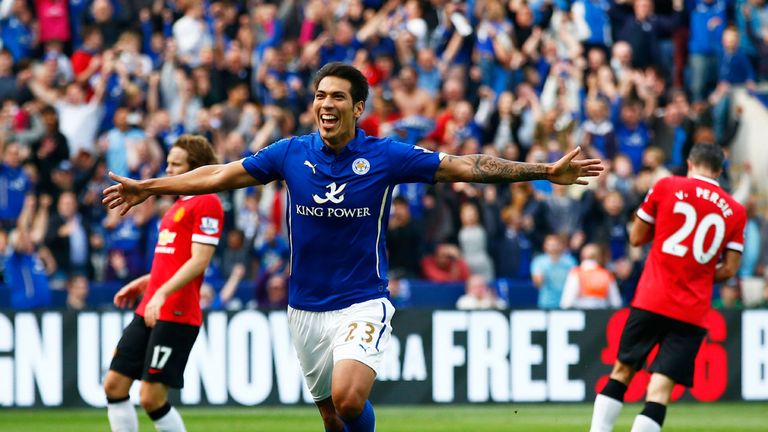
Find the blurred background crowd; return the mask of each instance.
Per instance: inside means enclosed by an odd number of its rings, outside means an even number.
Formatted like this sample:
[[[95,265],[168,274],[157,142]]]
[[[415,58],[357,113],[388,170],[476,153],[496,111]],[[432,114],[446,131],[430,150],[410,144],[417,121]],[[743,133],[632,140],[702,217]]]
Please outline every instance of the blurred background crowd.
[[[730,153],[742,123],[736,91],[757,99],[768,74],[768,8],[763,0],[307,0],[68,0],[0,0],[0,252],[0,306],[21,309],[45,307],[109,307],[113,293],[123,284],[149,271],[159,220],[172,198],[152,199],[123,218],[101,206],[101,190],[110,184],[106,171],[141,179],[163,175],[166,152],[181,133],[202,134],[212,142],[222,164],[242,158],[281,138],[314,131],[311,81],[315,70],[329,61],[349,62],[364,72],[370,83],[370,97],[359,125],[366,132],[453,154],[487,153],[515,160],[550,163],[578,144],[587,156],[601,158],[609,169],[587,187],[560,187],[544,181],[506,185],[448,184],[406,184],[396,189],[387,239],[392,294],[396,305],[473,308],[534,307],[619,307],[631,300],[647,250],[628,246],[628,222],[654,181],[671,174],[685,174],[686,154],[695,142],[717,143]],[[204,308],[283,307],[286,303],[286,267],[289,255],[285,219],[285,188],[275,183],[221,194],[225,212],[224,237],[203,289]],[[716,289],[717,306],[765,305],[768,300],[768,227],[765,200],[752,186],[768,181],[752,176],[750,163],[728,163],[720,183],[749,209],[746,246],[739,277]],[[758,294],[744,299],[743,284]]]

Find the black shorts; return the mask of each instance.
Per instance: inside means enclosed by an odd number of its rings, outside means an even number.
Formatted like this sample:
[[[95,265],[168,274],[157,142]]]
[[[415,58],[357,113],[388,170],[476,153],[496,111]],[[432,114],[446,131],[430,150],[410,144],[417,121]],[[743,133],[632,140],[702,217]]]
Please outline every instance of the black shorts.
[[[632,307],[621,337],[618,356],[618,360],[638,370],[642,368],[649,353],[655,345],[659,344],[659,350],[655,359],[649,368],[650,372],[666,375],[677,383],[690,388],[693,384],[695,359],[706,333],[706,329],[695,325],[644,310]]]
[[[191,351],[199,331],[199,327],[191,325],[165,321],[157,321],[155,328],[146,327],[143,317],[135,315],[133,320],[125,329],[116,349],[110,365],[110,369],[132,378],[152,382],[160,382],[174,388],[182,388],[184,383],[183,378],[183,373]]]

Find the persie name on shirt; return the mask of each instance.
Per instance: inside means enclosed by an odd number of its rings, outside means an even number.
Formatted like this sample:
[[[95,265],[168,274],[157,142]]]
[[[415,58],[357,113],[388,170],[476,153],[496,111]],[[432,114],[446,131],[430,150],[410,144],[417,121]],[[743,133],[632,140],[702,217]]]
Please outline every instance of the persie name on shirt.
[[[724,198],[719,195],[716,191],[712,191],[706,188],[696,187],[696,197],[709,201],[717,206],[721,211],[724,217],[728,217],[734,214],[730,206]]]
[[[368,207],[354,208],[343,208],[321,207],[314,207],[296,204],[296,214],[298,215],[316,217],[343,218],[357,218],[371,216],[370,210]]]

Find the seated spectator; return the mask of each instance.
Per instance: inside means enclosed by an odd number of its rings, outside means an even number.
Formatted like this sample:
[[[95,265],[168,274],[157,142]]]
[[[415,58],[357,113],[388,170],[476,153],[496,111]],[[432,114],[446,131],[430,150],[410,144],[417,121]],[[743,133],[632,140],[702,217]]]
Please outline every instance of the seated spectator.
[[[265,299],[256,303],[259,309],[282,309],[286,308],[288,304],[287,297],[287,276],[280,274],[276,274],[269,277],[264,287],[265,295],[261,296]]]
[[[737,277],[733,277],[721,284],[719,288],[719,298],[713,301],[712,308],[723,310],[735,309],[739,309],[743,308],[740,293],[739,281]]]
[[[488,253],[488,236],[486,230],[480,223],[480,218],[477,206],[469,201],[460,206],[460,218],[461,226],[458,235],[462,256],[464,256],[471,273],[482,275],[486,280],[490,280],[494,278],[494,270],[492,261]]]
[[[554,234],[550,234],[546,236],[543,247],[544,253],[539,255],[534,258],[531,264],[531,270],[532,280],[534,284],[539,291],[538,302],[539,308],[546,309],[554,309],[559,307],[565,282],[570,271],[576,264],[575,260],[565,249],[565,244],[564,240],[561,236]]]
[[[467,280],[465,286],[465,294],[458,299],[455,307],[460,310],[491,309],[504,309],[508,306],[505,301],[497,297],[494,289],[489,286],[486,279],[481,275],[476,274],[470,276]]]
[[[642,166],[642,155],[644,150],[651,143],[651,137],[649,129],[642,117],[642,102],[635,100],[626,100],[622,102],[620,110],[620,116],[616,132],[617,150],[629,158],[636,172]]]
[[[9,237],[9,251],[4,255],[5,285],[11,288],[11,308],[17,311],[51,306],[51,295],[48,278],[48,273],[53,270],[53,263],[49,260],[43,260],[29,233],[22,229],[17,229],[10,232]]]
[[[672,173],[666,168],[664,164],[666,157],[664,151],[660,148],[655,146],[647,147],[643,154],[642,160],[643,162],[643,168],[649,169],[651,185],[660,179],[672,175]]]
[[[250,259],[249,249],[245,242],[244,233],[237,229],[232,229],[227,234],[227,241],[220,265],[222,275],[228,275],[226,280],[219,293],[221,303],[227,306],[236,309],[242,306],[236,298],[236,294],[242,280],[244,280],[248,274]]]
[[[386,245],[388,251],[390,272],[394,272],[405,278],[416,278],[420,275],[419,261],[421,257],[421,232],[411,217],[411,213],[408,200],[400,195],[392,199],[392,209],[388,228]]]
[[[83,275],[74,275],[67,281],[67,291],[66,306],[68,310],[79,311],[85,309],[87,305],[86,303],[89,293],[89,288],[88,279]]]
[[[590,243],[583,247],[581,253],[581,264],[570,271],[567,277],[560,302],[560,307],[564,309],[574,308],[579,309],[591,309],[620,308],[622,303],[621,296],[614,276],[602,266],[601,261],[602,252],[598,244]]]
[[[422,273],[427,280],[438,283],[457,282],[465,281],[470,275],[469,267],[462,257],[458,247],[455,244],[443,243],[436,246],[435,254],[424,257],[421,262]]]
[[[521,210],[511,206],[509,206],[502,211],[502,218],[506,224],[506,228],[501,239],[497,244],[496,265],[496,277],[503,278],[521,279],[530,277],[530,263],[532,258],[533,246],[531,240],[531,235],[530,228],[533,224],[532,219],[528,216],[524,216]]]
[[[718,140],[723,140],[725,136],[731,109],[732,87],[737,86],[745,86],[750,89],[754,90],[754,84],[755,73],[749,58],[739,48],[740,44],[738,30],[734,27],[728,27],[722,32],[722,56],[720,61],[717,87],[709,98],[709,102],[715,107],[713,112],[715,135]]]
[[[57,279],[69,279],[72,275],[85,273],[89,271],[89,228],[83,221],[78,212],[78,202],[74,193],[69,191],[61,193],[56,206],[57,211],[50,220],[45,240],[47,246],[56,262],[57,270]]]
[[[26,196],[32,192],[32,186],[29,177],[22,167],[20,153],[20,147],[17,143],[9,142],[2,151],[3,157],[0,167],[0,228],[8,230],[14,228],[21,213]],[[0,138],[0,148],[2,148],[2,141]]]
[[[598,97],[587,99],[585,106],[587,118],[581,126],[579,143],[590,157],[613,159],[617,151],[616,135],[613,124],[610,120],[608,103],[605,99]]]

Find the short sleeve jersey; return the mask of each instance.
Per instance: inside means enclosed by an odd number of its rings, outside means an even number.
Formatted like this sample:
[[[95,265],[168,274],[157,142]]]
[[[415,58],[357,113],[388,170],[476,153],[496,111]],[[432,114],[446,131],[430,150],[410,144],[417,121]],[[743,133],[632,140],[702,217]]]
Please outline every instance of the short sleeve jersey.
[[[743,252],[746,213],[742,205],[737,202],[713,180],[702,176],[688,177],[668,177],[660,179],[649,192],[644,202],[636,213],[639,218],[654,226],[653,243],[640,279],[633,306],[703,327],[706,314],[710,307],[716,266],[725,249]]]
[[[326,146],[318,133],[281,140],[244,159],[243,166],[255,179],[264,184],[274,180],[285,180],[288,189],[287,217],[290,251],[289,305],[297,309],[313,311],[338,310],[363,301],[388,296],[386,275],[388,270],[385,239],[393,187],[400,183],[433,182],[442,155],[422,148],[387,139],[366,136],[359,128],[356,136],[338,155]]]
[[[160,225],[149,282],[141,302],[136,310],[136,314],[143,316],[146,305],[156,291],[174,275],[184,263],[191,259],[192,242],[217,246],[221,235],[223,220],[223,210],[220,200],[215,194],[179,198],[163,217]],[[203,279],[202,273],[189,283],[168,296],[160,311],[159,320],[200,326],[202,322],[202,315],[199,304],[200,290]]]

